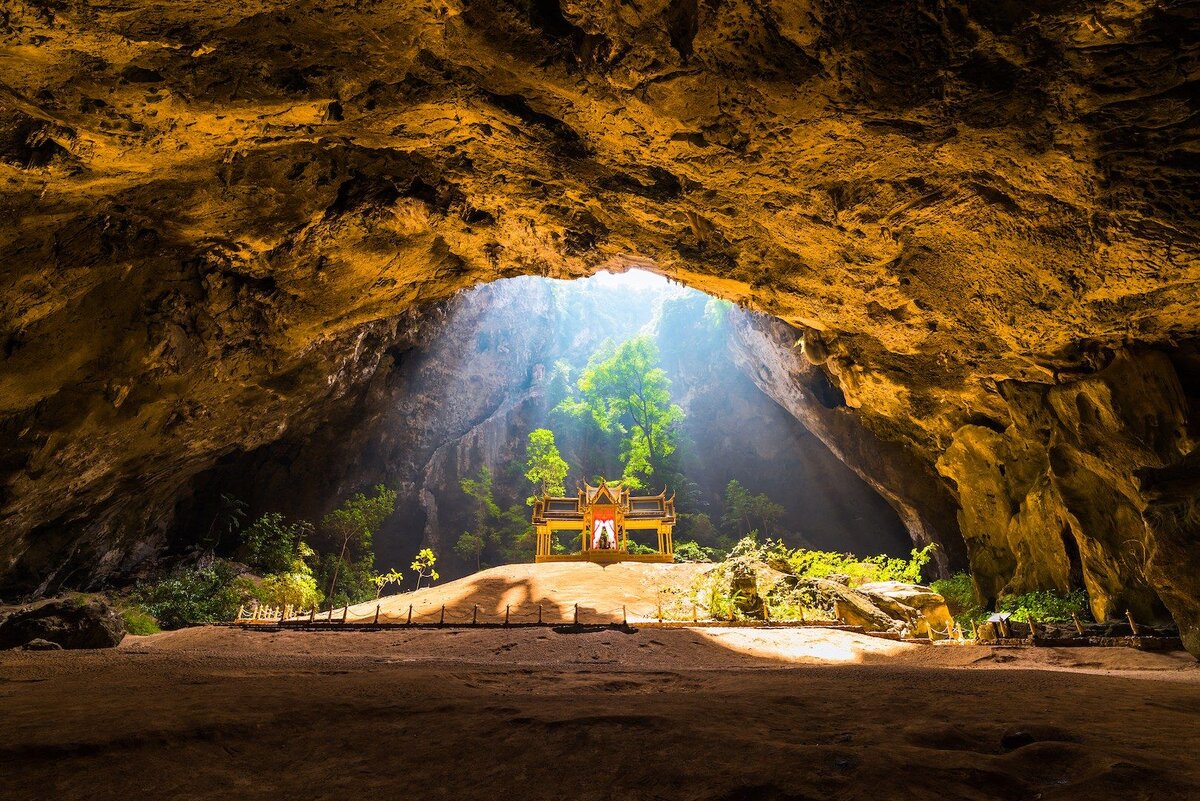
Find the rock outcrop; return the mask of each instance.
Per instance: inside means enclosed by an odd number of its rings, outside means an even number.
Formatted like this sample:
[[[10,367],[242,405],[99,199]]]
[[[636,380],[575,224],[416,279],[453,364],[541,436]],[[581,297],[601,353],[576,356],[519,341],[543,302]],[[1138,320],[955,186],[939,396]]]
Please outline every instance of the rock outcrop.
[[[325,422],[350,389],[366,385],[413,315],[465,287],[512,274],[584,275],[605,266],[643,265],[794,325],[807,361],[791,394],[823,407],[828,441],[891,499],[917,537],[965,550],[984,599],[1026,587],[1084,583],[1099,615],[1124,607],[1151,619],[1171,613],[1193,651],[1200,653],[1197,449],[1200,199],[1195,192],[1199,20],[1191,3],[1084,1],[1028,4],[889,2],[651,2],[634,5],[587,0],[458,0],[344,5],[273,0],[179,6],[134,0],[119,7],[47,2],[13,4],[0,14],[0,180],[4,181],[0,285],[0,564],[7,586],[36,590],[93,580],[156,548],[190,479],[225,459]]]
[[[100,598],[68,597],[44,601],[0,614],[0,649],[23,647],[32,650],[52,650],[56,647],[70,649],[94,649],[116,647],[126,634],[124,623],[119,613]]]

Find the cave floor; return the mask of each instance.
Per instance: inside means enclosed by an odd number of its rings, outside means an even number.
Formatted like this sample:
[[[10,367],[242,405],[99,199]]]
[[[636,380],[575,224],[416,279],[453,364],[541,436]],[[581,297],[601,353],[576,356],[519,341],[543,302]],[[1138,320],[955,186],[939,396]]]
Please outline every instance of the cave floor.
[[[657,630],[568,632],[548,629],[274,633],[208,628],[128,639],[110,652],[0,652],[0,799],[484,798],[494,801],[498,790],[522,799],[916,799],[1200,799],[1200,666],[1187,654],[1151,654],[1121,649],[1017,649],[906,645],[825,630]]]

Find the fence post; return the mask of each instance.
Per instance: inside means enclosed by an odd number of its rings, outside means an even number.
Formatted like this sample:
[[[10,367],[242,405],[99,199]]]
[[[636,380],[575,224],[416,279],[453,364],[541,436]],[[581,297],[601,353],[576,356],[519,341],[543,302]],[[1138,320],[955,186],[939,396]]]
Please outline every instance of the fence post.
[[[696,604],[693,601],[693,623],[698,622],[698,613]]]
[[[622,606],[623,620],[623,626],[628,627],[628,622],[626,606],[624,605]]]
[[[309,621],[311,623],[315,622],[315,617],[316,609],[315,605],[310,608],[310,612]]]
[[[538,624],[543,624],[543,605],[539,603],[538,608]]]
[[[344,606],[341,622],[344,625],[347,621],[348,608],[348,604]]]
[[[769,609],[769,605],[764,598],[763,606],[764,622],[768,623],[770,622]]]
[[[510,617],[510,605],[506,605],[504,625],[507,626],[509,625]]]
[[[579,624],[579,607],[578,603],[575,603],[574,608],[574,624],[577,625]]]
[[[377,604],[377,606],[374,618],[374,623],[376,626],[379,622],[379,620],[381,605]]]
[[[444,625],[445,621],[445,607],[444,603],[441,607],[440,617],[439,621],[439,625]]]
[[[1028,618],[1028,622],[1030,627],[1030,635],[1029,639],[1030,645],[1034,645],[1035,643],[1037,633],[1036,628],[1035,620],[1031,614]]]
[[[409,609],[408,607],[407,625],[410,626],[412,625],[412,617],[413,607],[410,603]]]
[[[1078,634],[1082,636],[1085,633],[1084,628],[1076,612],[1072,612],[1072,618],[1073,622]]]
[[[332,604],[329,610],[328,609],[327,622],[332,623],[332,617],[333,609]]]
[[[660,597],[657,604],[657,618],[660,625],[663,621],[663,615],[661,597]]]
[[[235,620],[239,622],[242,620],[244,612],[244,604],[240,605]]]
[[[1130,626],[1133,636],[1139,636],[1139,628],[1129,609],[1126,608],[1125,615]]]
[[[478,604],[473,605],[472,625],[477,625],[478,608]]]

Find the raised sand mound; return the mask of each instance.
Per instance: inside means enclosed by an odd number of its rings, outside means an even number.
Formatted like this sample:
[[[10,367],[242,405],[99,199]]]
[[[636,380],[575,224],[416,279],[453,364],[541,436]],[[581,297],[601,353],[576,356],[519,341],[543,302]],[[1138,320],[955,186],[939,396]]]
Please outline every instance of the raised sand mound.
[[[660,592],[665,589],[689,590],[697,576],[713,568],[713,564],[659,564],[621,563],[605,566],[589,563],[565,563],[527,564],[497,566],[454,581],[349,607],[347,620],[372,620],[379,605],[381,622],[406,622],[411,604],[414,622],[437,622],[444,604],[446,622],[470,621],[478,604],[478,622],[503,622],[507,605],[512,623],[537,621],[539,604],[544,622],[571,622],[578,603],[580,623],[621,621],[624,606],[630,620],[649,619],[656,615]]]

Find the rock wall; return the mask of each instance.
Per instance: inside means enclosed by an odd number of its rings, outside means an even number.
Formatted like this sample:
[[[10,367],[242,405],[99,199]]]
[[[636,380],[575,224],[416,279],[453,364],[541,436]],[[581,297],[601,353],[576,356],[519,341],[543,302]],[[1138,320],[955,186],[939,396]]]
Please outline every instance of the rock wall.
[[[1200,20],[1193,2],[1077,0],[1015,4],[885,0],[651,0],[636,6],[604,0],[448,0],[426,3],[248,0],[242,3],[93,5],[41,0],[8,4],[0,14],[0,204],[0,359],[0,567],[33,588],[109,567],[150,544],[181,485],[228,454],[272,441],[326,413],[396,340],[395,319],[480,282],[514,274],[575,275],[639,263],[803,328],[804,349],[874,439],[935,469],[960,511],[986,595],[1024,581],[1056,582],[1076,568],[1069,540],[1077,543],[1079,572],[1117,605],[1166,603],[1197,651],[1196,520],[1189,429],[1195,417],[1192,342],[1200,325],[1196,143]],[[907,518],[941,531],[943,514],[914,502]],[[1120,374],[1147,395],[1133,399],[1109,377]]]

